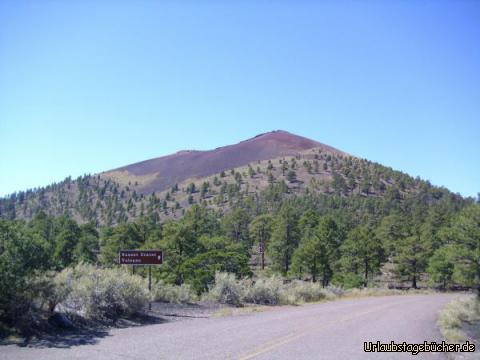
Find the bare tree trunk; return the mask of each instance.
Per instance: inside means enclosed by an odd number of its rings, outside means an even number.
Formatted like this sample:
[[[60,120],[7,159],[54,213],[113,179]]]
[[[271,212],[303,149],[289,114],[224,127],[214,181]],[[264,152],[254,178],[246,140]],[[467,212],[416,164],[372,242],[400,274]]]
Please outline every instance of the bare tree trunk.
[[[315,284],[316,280],[316,271],[317,273],[316,265],[316,260],[314,256],[314,265],[312,271],[312,280]]]
[[[368,277],[368,262],[365,262],[365,266],[364,279],[364,287],[367,287]]]

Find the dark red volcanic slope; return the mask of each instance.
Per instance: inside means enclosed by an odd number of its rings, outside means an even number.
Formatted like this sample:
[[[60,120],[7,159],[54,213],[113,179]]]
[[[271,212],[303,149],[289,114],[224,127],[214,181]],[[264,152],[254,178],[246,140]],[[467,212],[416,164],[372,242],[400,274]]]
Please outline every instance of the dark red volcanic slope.
[[[245,165],[254,161],[271,159],[283,156],[293,155],[312,148],[321,148],[327,151],[340,152],[339,150],[312,140],[283,131],[265,133],[239,143],[207,151],[181,151],[174,154],[144,161],[116,169],[111,171],[126,171],[130,174],[138,176],[150,175],[158,173],[157,177],[151,182],[139,190],[145,193],[156,191],[162,191],[191,177],[203,177],[233,168]]]

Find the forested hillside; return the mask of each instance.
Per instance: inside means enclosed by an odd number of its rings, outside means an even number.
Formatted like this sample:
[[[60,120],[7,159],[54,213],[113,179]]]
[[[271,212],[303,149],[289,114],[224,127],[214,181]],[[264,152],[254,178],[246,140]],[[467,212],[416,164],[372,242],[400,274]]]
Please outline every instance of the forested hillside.
[[[165,251],[165,263],[154,270],[154,278],[167,284],[189,284],[199,295],[210,287],[218,271],[233,273],[238,277],[281,275],[286,282],[296,278],[318,282],[324,286],[333,284],[347,288],[374,285],[397,287],[477,287],[480,283],[480,205],[475,201],[379,164],[322,148],[299,151],[296,155],[258,161],[200,178],[188,178],[159,193],[144,194],[136,182],[121,184],[104,174],[82,176],[43,188],[17,193],[0,200],[0,268],[3,275],[0,281],[0,318],[13,318],[31,305],[51,280],[50,274],[84,263],[116,268],[119,249],[161,249]]]
[[[81,223],[93,222],[97,227],[104,225],[110,226],[134,220],[145,215],[155,223],[182,217],[185,211],[194,204],[200,204],[226,213],[238,202],[258,202],[262,191],[265,204],[261,205],[271,208],[277,207],[281,199],[304,194],[328,195],[325,201],[343,203],[345,198],[353,198],[356,203],[363,198],[384,199],[373,203],[381,203],[386,212],[399,207],[406,207],[413,198],[426,204],[432,204],[445,198],[458,205],[463,204],[464,200],[458,195],[454,194],[443,188],[434,187],[429,183],[370,161],[315,148],[301,153],[295,156],[258,161],[202,178],[189,178],[180,183],[173,184],[168,190],[158,193],[145,194],[139,191],[140,185],[134,181],[122,185],[110,177],[103,174],[82,176],[74,180],[68,178],[59,183],[42,188],[15,193],[5,198],[0,199],[0,218],[9,219],[31,219],[40,211],[53,216],[65,215]]]

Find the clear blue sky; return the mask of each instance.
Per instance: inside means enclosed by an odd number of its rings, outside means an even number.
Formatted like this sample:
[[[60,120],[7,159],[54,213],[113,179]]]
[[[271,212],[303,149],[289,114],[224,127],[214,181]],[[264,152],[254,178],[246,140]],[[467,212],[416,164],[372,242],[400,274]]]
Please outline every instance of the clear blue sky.
[[[65,177],[97,172],[185,149],[208,149],[239,141],[270,130],[282,129],[318,140],[358,156],[370,159],[431,181],[467,196],[475,196],[480,189],[480,1],[236,1],[38,1],[0,0],[0,195],[47,184]]]

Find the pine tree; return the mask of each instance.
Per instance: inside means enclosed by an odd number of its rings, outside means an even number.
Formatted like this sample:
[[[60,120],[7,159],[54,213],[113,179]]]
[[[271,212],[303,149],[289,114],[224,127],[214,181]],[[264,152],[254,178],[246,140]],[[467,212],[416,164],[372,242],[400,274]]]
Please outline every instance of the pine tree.
[[[201,188],[200,196],[203,198],[205,198],[208,192],[210,184],[207,182],[203,182]]]
[[[291,183],[296,181],[296,172],[294,170],[290,170],[287,174],[287,180]]]
[[[322,264],[325,260],[326,250],[323,245],[323,244],[313,228],[307,228],[298,247],[293,254],[292,265],[292,272],[301,277],[306,271],[310,274],[312,282],[316,282],[321,272]]]
[[[430,250],[429,245],[422,240],[422,239],[417,228],[412,235],[402,240],[397,246],[398,249],[394,261],[397,266],[396,271],[398,275],[406,277],[410,281],[413,288],[417,288],[417,284],[421,274],[425,271],[428,261],[428,255]]]
[[[455,269],[457,279],[466,285],[472,286],[477,290],[477,294],[480,298],[480,204],[473,204],[461,211],[454,221],[452,227],[452,232],[455,238],[456,242]]]
[[[275,180],[275,178],[272,173],[273,172],[269,172],[268,175],[268,180],[269,184],[273,184]]]
[[[273,217],[268,214],[264,214],[258,216],[250,223],[249,228],[250,235],[255,243],[259,244],[259,248],[261,255],[261,265],[262,271],[265,267],[265,250],[267,246],[268,241],[271,236],[273,221]]]
[[[366,225],[362,225],[352,230],[348,235],[346,240],[341,249],[343,255],[342,260],[344,267],[347,272],[352,272],[355,274],[361,274],[363,277],[363,282],[365,287],[367,286],[369,277],[370,277],[379,271],[380,267],[384,260],[384,251],[380,241],[376,238],[374,233],[370,226]]]
[[[73,252],[73,257],[76,263],[96,263],[98,259],[97,260],[97,255],[99,251],[99,234],[93,223],[89,223],[80,226],[80,236],[76,245]]]
[[[341,234],[335,221],[329,217],[323,217],[315,228],[306,227],[301,241],[299,246],[294,252],[292,264],[292,271],[300,276],[305,272],[309,273],[313,282],[316,282],[318,277],[322,276],[322,286],[327,286],[332,278],[334,265],[338,258],[338,250],[341,240]]]
[[[319,224],[316,229],[316,233],[324,250],[324,254],[322,258],[321,266],[322,282],[322,286],[327,286],[332,278],[334,265],[339,257],[339,249],[343,239],[343,235],[334,219],[330,216],[325,216],[320,219]]]
[[[282,162],[282,175],[285,176],[285,173],[288,169],[288,162],[284,160]]]
[[[196,187],[194,183],[192,182],[187,188],[187,193],[192,194],[196,192]]]
[[[121,249],[138,249],[142,244],[142,237],[138,230],[138,227],[134,224],[122,224],[112,228],[107,229],[102,235],[101,240],[102,245],[100,250],[101,258],[102,265],[111,265],[118,262],[118,254]]]
[[[74,257],[74,250],[80,236],[80,229],[75,221],[72,220],[65,217],[62,217],[57,220],[56,230],[57,234],[55,240],[54,259],[56,260],[58,267],[63,268],[68,266],[73,263]]]
[[[224,217],[223,222],[223,228],[228,237],[235,242],[240,242],[246,245],[251,245],[249,242],[249,233],[248,228],[250,221],[250,216],[246,210],[240,207],[237,207]]]
[[[454,246],[450,245],[439,248],[436,250],[432,257],[430,258],[427,270],[430,278],[431,285],[440,284],[442,289],[446,289],[448,285],[452,280],[454,272],[455,260],[455,256],[456,250]]]
[[[249,165],[248,168],[248,173],[250,178],[253,178],[255,175],[256,174],[253,168]]]
[[[403,239],[409,235],[407,228],[408,226],[407,221],[404,216],[402,216],[399,214],[392,214],[383,218],[380,224],[375,230],[375,235],[381,242],[386,252],[386,256],[395,256],[397,251],[399,247],[398,245]]]
[[[315,210],[311,209],[307,209],[300,218],[299,221],[299,229],[302,234],[304,234],[307,230],[314,229],[318,226],[320,218],[318,214]]]
[[[297,213],[293,207],[288,204],[284,204],[275,219],[273,229],[271,240],[268,249],[268,253],[272,262],[273,268],[281,271],[285,274],[288,273],[293,253],[298,244],[300,236],[298,229],[298,218]]]

